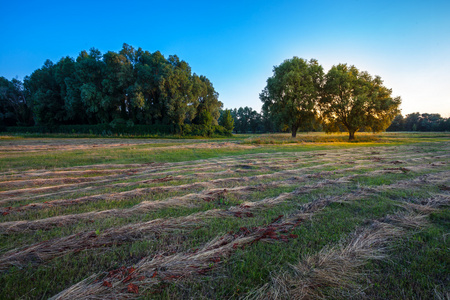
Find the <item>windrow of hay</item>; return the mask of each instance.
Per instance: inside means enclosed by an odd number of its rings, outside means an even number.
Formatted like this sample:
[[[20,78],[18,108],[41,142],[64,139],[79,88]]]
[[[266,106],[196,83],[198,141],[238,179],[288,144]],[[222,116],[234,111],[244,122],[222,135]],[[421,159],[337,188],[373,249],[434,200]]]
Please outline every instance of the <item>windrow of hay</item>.
[[[321,165],[304,168],[288,170],[266,174],[247,176],[222,178],[206,181],[201,181],[189,184],[166,186],[160,186],[145,188],[139,188],[128,191],[87,196],[74,199],[62,199],[43,202],[37,202],[15,207],[4,207],[0,208],[0,214],[8,214],[18,212],[23,212],[31,210],[43,209],[58,206],[68,206],[76,204],[91,203],[95,201],[117,201],[156,193],[187,190],[198,188],[217,188],[232,183],[240,183],[257,182],[261,180],[273,179],[281,180],[309,170],[313,170],[323,167]],[[357,169],[363,168],[364,166],[359,165],[349,168],[345,168],[333,171],[324,171],[314,174],[315,177],[346,172]],[[304,175],[299,177],[307,178],[313,175]]]
[[[450,194],[438,193],[440,194],[435,194],[431,197],[427,199],[406,199],[397,205],[404,208],[407,210],[418,213],[429,214],[436,211],[440,208],[450,205]]]
[[[135,171],[131,171],[125,174],[96,177],[97,181],[91,178],[80,178],[80,181],[89,181],[85,183],[64,184],[53,186],[45,186],[37,188],[26,188],[4,191],[0,191],[0,196],[9,198],[0,199],[0,204],[34,199],[68,193],[86,191],[102,188],[111,188],[128,187],[155,182],[160,182],[161,178],[171,179],[169,181],[197,178],[211,178],[224,174],[228,175],[233,173],[237,173],[241,174],[255,171],[262,172],[274,171],[282,169],[286,169],[286,162],[291,169],[310,162],[300,161],[292,159],[274,163],[267,161],[263,163],[253,164],[254,163],[240,164],[233,162],[232,164],[214,165],[207,167],[193,167],[186,169],[170,171],[153,170],[152,172],[148,171],[135,175]],[[49,194],[43,194],[35,196],[30,196],[27,194],[36,194],[44,192],[50,192],[62,190],[62,191]],[[122,180],[135,180],[141,178],[145,178],[144,180],[119,183],[113,183]],[[46,180],[56,180],[54,179],[41,179],[36,182],[46,182]],[[207,171],[211,170],[215,172],[200,173],[200,171]],[[177,174],[189,172],[186,176]],[[323,168],[331,164],[322,164]],[[26,193],[27,197],[18,197]],[[75,177],[70,180],[77,181]],[[79,188],[87,185],[87,188]],[[66,179],[57,179],[63,181]]]
[[[284,160],[295,159],[303,161],[322,161],[349,160],[358,161],[358,154],[364,160],[370,160],[375,156],[369,152],[370,148],[364,149],[354,149],[350,153],[347,149],[335,150],[331,153],[328,151],[304,152],[294,152],[288,153],[284,152],[274,153],[249,154],[217,159],[205,159],[194,161],[163,163],[151,162],[139,164],[108,164],[96,165],[78,166],[66,168],[57,168],[53,170],[36,170],[21,172],[11,172],[10,177],[4,173],[0,173],[0,175],[7,181],[22,179],[21,180],[31,179],[35,177],[51,177],[55,176],[59,178],[66,176],[73,176],[77,174],[82,176],[88,172],[93,172],[98,173],[103,171],[108,172],[126,172],[131,169],[139,173],[148,171],[157,168],[169,170],[175,168],[189,169],[200,165],[204,167],[213,166],[217,167],[226,164],[231,164],[238,161],[253,164],[276,163]],[[432,153],[418,153],[420,154],[411,153],[407,159],[398,154],[391,154],[389,150],[385,149],[383,154],[378,153],[376,158],[387,163],[386,159],[392,159],[401,158],[405,161],[411,161],[423,158],[433,159]],[[444,155],[439,158],[445,158],[449,155]],[[423,157],[428,154],[431,157]]]
[[[99,176],[96,181],[86,178],[80,179],[86,183],[65,184],[54,186],[47,186],[36,188],[27,188],[4,191],[0,191],[0,195],[7,197],[0,201],[0,204],[6,204],[11,202],[15,202],[59,195],[76,192],[86,192],[101,188],[116,188],[120,187],[147,184],[153,180],[158,180],[157,176],[173,176],[182,173],[186,171],[190,173],[202,171],[213,170],[220,174],[217,170],[226,170],[223,172],[231,172],[230,168],[237,173],[241,173],[250,172],[254,169],[272,171],[286,169],[286,163],[288,163],[290,169],[306,163],[319,162],[323,163],[313,167],[305,167],[304,170],[354,162],[353,159],[341,160],[340,161],[326,164],[324,159],[312,161],[302,160],[293,156],[275,163],[266,160],[262,162],[255,161],[244,164],[234,161],[227,163],[218,164],[210,161],[207,166],[185,168],[187,169],[177,169],[173,171],[166,171],[172,168],[169,163],[167,168],[162,170],[157,167],[144,168],[142,172],[138,172],[139,169],[129,170],[125,173],[122,169],[119,175]],[[408,168],[403,167],[387,168],[377,171],[380,173],[406,173],[412,170],[420,170],[424,168],[422,164],[421,166],[411,166]],[[127,180],[135,180],[139,178],[146,178],[147,180],[113,184],[114,181]],[[368,158],[364,160],[357,161],[358,165],[366,163]],[[172,179],[170,180],[183,179],[183,175]],[[212,176],[216,173],[204,173],[205,178],[209,174]],[[186,175],[185,179],[192,178],[193,176]],[[83,185],[89,185],[86,188],[80,189]],[[33,195],[45,192],[48,194]],[[389,163],[400,161],[390,161]],[[445,165],[443,161],[440,165]],[[147,178],[150,174],[152,178]],[[19,195],[27,195],[21,197]],[[97,185],[104,184],[101,186]]]
[[[3,234],[9,234],[17,232],[21,232],[39,230],[47,230],[55,226],[66,226],[84,220],[92,220],[109,217],[124,217],[131,216],[137,213],[144,213],[170,207],[178,207],[195,206],[195,203],[201,201],[214,201],[226,194],[242,195],[255,190],[262,190],[268,186],[275,187],[281,183],[272,183],[265,186],[246,186],[224,189],[219,188],[215,189],[207,189],[199,193],[193,193],[182,196],[169,198],[159,201],[144,201],[128,209],[113,209],[101,211],[97,211],[71,215],[65,215],[31,221],[17,221],[0,223],[0,232]]]
[[[203,201],[216,191],[222,191],[221,187],[215,189],[205,190],[199,193],[189,194],[179,197],[173,197],[165,200],[157,201],[144,201],[131,208],[125,209],[112,209],[108,210],[58,216],[43,219],[27,221],[13,221],[0,223],[0,234],[10,234],[40,230],[48,230],[54,227],[66,226],[84,220],[92,220],[110,217],[125,217],[143,213],[167,207],[181,207],[186,205],[195,206],[195,201]],[[260,191],[272,187],[298,185],[298,183],[307,178],[314,177],[322,177],[327,172],[323,172],[320,176],[308,174],[307,175],[290,177],[288,180],[274,181],[269,183],[252,186],[242,186],[237,188],[240,195],[247,195],[255,191]],[[297,192],[308,193],[314,190],[327,186],[347,184],[350,179],[355,177],[355,175],[348,175],[335,180],[324,179],[314,184],[306,185],[296,189]],[[421,179],[401,180],[401,188],[418,188],[430,182],[423,179],[428,178],[433,181],[436,178],[441,178],[448,172],[437,173],[432,176],[426,176]],[[393,188],[397,188],[399,184],[396,182],[392,184],[372,188],[360,187],[360,190],[364,190],[367,193],[376,193]],[[227,188],[228,193],[233,193],[233,188]],[[205,188],[211,188],[214,186],[205,186]],[[334,174],[337,171],[329,171]]]
[[[314,160],[302,160],[293,156],[274,161],[270,160],[256,161],[258,160],[235,161],[223,162],[219,164],[214,162],[209,162],[205,165],[200,166],[189,166],[181,169],[169,165],[165,168],[157,168],[153,167],[149,168],[125,170],[121,169],[118,175],[111,175],[85,178],[81,176],[80,180],[85,181],[89,181],[88,183],[74,184],[65,183],[65,184],[53,186],[41,186],[38,188],[26,188],[4,191],[0,191],[0,196],[8,197],[0,201],[3,204],[14,201],[28,200],[35,198],[55,195],[59,193],[45,194],[37,196],[17,197],[23,194],[32,194],[55,191],[62,189],[66,192],[80,191],[80,187],[86,185],[95,185],[112,183],[122,180],[135,180],[141,178],[145,178],[146,180],[124,183],[105,185],[101,186],[104,188],[109,187],[115,187],[123,185],[129,186],[142,184],[157,178],[159,176],[173,176],[187,172],[189,173],[212,170],[216,172],[205,173],[205,177],[208,174],[214,175],[216,173],[220,174],[219,170],[228,171],[232,170],[241,173],[250,172],[255,170],[262,171],[274,171],[287,168],[292,169],[305,164],[318,163],[317,168],[322,164],[323,167],[351,162],[351,159],[325,164],[326,159]],[[36,179],[32,180],[12,181],[0,182],[0,188],[2,184],[22,185],[26,183],[30,185],[34,186],[40,183],[59,181],[64,182],[66,179],[60,176],[58,178]],[[70,177],[70,180],[76,181],[78,177]],[[92,187],[88,187],[87,190],[92,190]],[[184,177],[180,176],[181,180]]]
[[[375,221],[369,226],[358,228],[352,235],[347,243],[342,242],[338,245],[325,247],[316,254],[303,257],[296,265],[290,265],[290,270],[272,277],[271,282],[248,294],[246,299],[312,299],[345,298],[353,297],[364,289],[357,283],[361,276],[360,269],[370,260],[387,258],[385,247],[390,240],[405,235],[405,228],[420,229],[427,224],[426,215],[408,214],[402,213],[385,217],[381,220]]]
[[[412,171],[421,171],[429,168],[430,164],[423,164],[421,165],[410,166],[407,168],[403,167],[393,168],[387,168],[380,170],[373,171],[374,174],[393,173],[406,173]],[[286,170],[269,174],[257,175],[263,178],[266,176],[272,176],[289,172],[312,170],[319,168],[335,165],[337,163],[332,163],[330,164],[325,164],[307,167],[296,169]],[[42,190],[47,190],[58,189],[63,186],[58,186],[56,187],[45,187],[34,189],[14,190],[12,191],[0,192],[0,194],[9,194],[16,195],[22,192],[38,192]],[[120,183],[112,185],[103,186],[103,188],[110,187],[120,187],[133,186],[154,181],[157,182],[161,178],[156,178],[136,182],[126,183]],[[34,203],[17,208],[15,209],[23,211],[31,208],[35,209],[41,206],[46,207],[46,205],[58,205],[56,199],[55,202],[53,201],[42,204],[38,204]],[[171,177],[170,180],[178,180],[196,177],[201,177],[203,176],[191,175],[187,175],[187,176]],[[16,201],[30,199],[30,197],[23,199],[12,198],[1,200],[0,203],[4,204],[11,201]],[[80,199],[65,199],[63,202],[75,203],[71,201],[77,201]],[[65,185],[67,186],[76,186],[77,191],[81,191],[77,185]],[[103,200],[95,196],[91,196],[92,200],[97,199]],[[90,186],[84,190],[91,190],[95,187]],[[431,166],[435,167],[446,164],[431,165]],[[80,200],[81,201],[89,199],[88,196]],[[9,213],[15,210],[8,209],[8,213]],[[204,176],[207,177],[210,173],[205,173]],[[224,173],[228,173],[232,171],[228,170]],[[363,167],[359,163],[358,167]],[[41,197],[49,195],[41,195]],[[4,213],[4,211],[0,211],[0,213]],[[86,183],[91,185],[93,183]],[[217,176],[219,172],[215,174]],[[104,182],[109,180],[103,180]]]
[[[151,221],[123,226],[118,228],[111,228],[98,235],[93,231],[79,233],[38,243],[23,249],[14,249],[6,253],[0,257],[0,270],[5,270],[12,266],[21,267],[30,263],[36,264],[70,253],[82,251],[82,250],[129,243],[133,241],[158,237],[162,233],[171,231],[184,230],[199,226],[206,219],[235,217],[240,218],[253,217],[256,212],[270,208],[278,204],[285,202],[295,196],[304,192],[304,189],[297,189],[292,192],[287,193],[283,193],[276,197],[272,197],[257,201],[247,202],[225,209],[214,209],[197,213],[182,217],[151,220]],[[301,210],[310,212],[318,210],[329,203],[336,202],[345,202],[361,198],[365,193],[361,191],[355,191],[344,196],[339,196],[329,197],[311,202],[303,205]],[[228,193],[224,189],[223,194]],[[219,192],[214,195],[220,195]],[[212,195],[211,191],[208,195]]]
[[[145,238],[146,239],[153,238],[164,232],[168,232],[176,230],[181,230],[201,225],[204,220],[213,218],[236,217],[240,218],[245,217],[253,217],[253,213],[261,209],[266,209],[291,198],[299,192],[294,191],[289,193],[284,193],[276,197],[253,202],[246,202],[240,205],[231,207],[227,209],[214,209],[193,214],[184,217],[160,219],[153,220],[146,222],[123,226],[118,228],[111,228],[100,234],[96,234],[95,231],[84,232],[71,235],[66,237],[53,239],[30,246],[24,249],[14,249],[4,254],[0,259],[0,270],[4,270],[13,265],[19,267],[29,263],[39,263],[72,252],[77,252],[82,250],[126,243]],[[227,190],[222,190],[223,194],[227,193]],[[211,191],[208,196],[214,195]]]
[[[241,249],[251,245],[256,242],[266,240],[287,242],[296,236],[288,232],[300,225],[314,213],[327,205],[331,201],[327,199],[319,199],[302,207],[298,212],[286,217],[281,215],[266,226],[253,228],[241,228],[238,232],[225,234],[212,240],[199,250],[165,256],[161,254],[145,258],[132,267],[126,267],[101,274],[96,274],[65,290],[50,299],[104,299],[127,298],[136,298],[143,292],[162,282],[169,282],[177,279],[207,274],[225,258],[229,256],[237,249]]]

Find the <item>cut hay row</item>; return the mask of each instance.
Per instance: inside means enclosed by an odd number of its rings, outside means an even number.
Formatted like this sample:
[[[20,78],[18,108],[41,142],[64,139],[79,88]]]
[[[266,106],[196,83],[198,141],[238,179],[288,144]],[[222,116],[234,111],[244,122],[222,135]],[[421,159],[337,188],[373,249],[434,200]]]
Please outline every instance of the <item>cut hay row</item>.
[[[299,188],[289,193],[283,193],[276,197],[268,198],[258,201],[241,203],[243,204],[226,209],[215,209],[197,213],[187,216],[175,218],[162,219],[158,219],[146,222],[123,226],[118,228],[111,228],[99,235],[92,231],[74,234],[64,237],[42,242],[28,247],[24,249],[15,249],[7,252],[0,259],[0,270],[5,270],[12,266],[20,267],[29,263],[40,263],[68,253],[77,252],[87,249],[117,245],[143,239],[153,238],[161,233],[190,228],[200,225],[205,219],[231,217],[253,217],[253,213],[262,209],[267,209],[273,206],[286,201],[297,195],[305,193],[305,189]],[[419,204],[410,202],[403,203],[398,205],[408,209],[428,213],[434,211],[439,207],[450,204],[450,196],[438,194],[428,199],[422,199]],[[363,196],[368,195],[367,189],[353,191],[343,196],[333,196],[326,199],[327,203],[338,202],[344,202],[352,200],[359,199]],[[410,185],[418,185],[415,181],[411,180]],[[322,204],[326,201],[317,202]],[[427,182],[421,181],[423,185]],[[219,192],[214,195],[221,195]],[[307,204],[311,208],[311,204]]]
[[[103,194],[82,197],[74,199],[63,199],[41,202],[37,202],[15,207],[0,207],[0,214],[5,215],[13,213],[30,211],[31,210],[43,209],[52,207],[69,206],[76,204],[91,203],[101,201],[113,201],[124,200],[140,196],[143,196],[158,192],[165,192],[177,190],[187,190],[197,188],[216,188],[221,187],[225,184],[234,183],[246,183],[250,182],[270,179],[277,180],[294,176],[299,173],[324,167],[324,165],[316,165],[318,166],[307,167],[299,169],[287,170],[266,174],[244,177],[231,177],[207,181],[203,181],[181,185],[161,186],[146,188],[139,188],[124,192]],[[355,174],[350,178],[355,178],[361,176],[369,176],[390,173],[406,173],[412,171],[422,171],[438,165],[423,164],[419,165],[405,167],[387,168],[380,170],[371,171],[364,174]],[[350,168],[346,168],[333,171],[326,171],[314,174],[317,177],[325,175],[342,173],[351,170],[360,169],[364,167],[360,164]]]
[[[12,213],[23,212],[31,210],[43,209],[58,206],[68,206],[76,204],[91,203],[97,201],[114,201],[123,200],[140,196],[143,196],[155,193],[189,190],[197,188],[217,188],[227,184],[233,183],[235,184],[240,183],[257,182],[261,180],[269,180],[267,179],[280,180],[285,179],[307,171],[320,169],[324,165],[315,166],[297,169],[285,170],[277,172],[250,176],[234,177],[221,178],[207,181],[200,181],[188,184],[164,186],[158,186],[146,188],[139,188],[127,191],[116,193],[99,194],[72,199],[61,199],[43,202],[37,202],[15,207],[0,207],[0,214],[6,215]],[[345,172],[352,170],[363,168],[365,166],[359,165],[348,168],[332,171],[323,171],[319,173],[315,173],[314,177]],[[299,178],[307,178],[312,175],[304,175]],[[4,200],[3,204],[8,200]]]
[[[235,162],[226,164],[196,167],[192,167],[184,169],[178,169],[170,172],[170,168],[162,169],[153,169],[138,173],[136,170],[130,170],[126,173],[121,173],[118,175],[102,176],[98,177],[94,180],[90,178],[81,178],[90,182],[82,184],[77,183],[73,184],[66,184],[54,186],[47,186],[36,188],[26,188],[4,191],[0,191],[0,196],[5,197],[10,197],[0,202],[3,203],[6,201],[20,200],[17,196],[27,193],[36,193],[50,191],[56,191],[63,188],[74,187],[68,191],[79,190],[79,187],[86,185],[95,185],[113,182],[123,180],[135,180],[141,178],[145,178],[145,180],[122,183],[128,185],[138,185],[144,183],[148,183],[158,179],[157,177],[173,177],[186,172],[190,174],[190,178],[194,176],[193,172],[206,175],[209,174],[213,175],[216,173],[220,174],[221,170],[231,172],[231,168],[238,172],[249,172],[257,170],[261,172],[261,168],[271,171],[285,167],[288,162],[290,168],[309,163],[321,162],[320,160],[306,161],[300,161],[298,159],[282,160],[275,163],[268,161],[256,163],[242,164]],[[47,180],[52,183],[55,179],[45,179],[35,180],[38,182],[44,182]],[[119,183],[101,186],[106,187],[120,186]],[[199,173],[209,170],[216,171],[207,173]],[[183,179],[182,174],[177,177]],[[29,180],[23,182],[34,182]],[[77,180],[72,177],[71,180]],[[65,179],[56,179],[60,181]]]
[[[201,201],[211,201],[213,196],[222,197],[224,189],[228,195],[234,191],[238,191],[240,195],[247,195],[254,191],[262,191],[268,188],[297,186],[300,181],[312,177],[317,177],[317,174],[311,175],[296,176],[288,180],[273,181],[268,183],[230,188],[225,189],[221,188],[214,188],[206,183],[201,184],[206,189],[198,193],[193,193],[182,196],[169,198],[164,200],[156,201],[144,201],[130,208],[124,209],[114,209],[76,214],[59,216],[29,221],[13,221],[0,223],[0,232],[3,234],[9,234],[19,232],[41,230],[47,230],[56,226],[66,226],[82,220],[92,220],[109,217],[128,217],[137,214],[141,214],[164,208],[171,207],[195,206],[195,203]],[[336,180],[323,180],[315,184],[301,187],[301,190],[306,193],[319,188],[322,188],[327,185],[340,184],[345,183],[347,178],[343,177]],[[323,175],[331,172],[322,172]]]
[[[237,161],[233,160],[228,162],[224,161],[220,163],[214,162],[210,162],[202,164],[189,165],[182,168],[168,164],[164,167],[148,167],[140,169],[120,169],[118,175],[100,176],[88,178],[90,180],[94,178],[100,181],[94,181],[89,184],[95,184],[107,182],[105,179],[111,180],[111,182],[119,180],[126,180],[142,178],[148,178],[148,176],[172,176],[180,174],[184,172],[202,172],[210,170],[216,171],[221,170],[245,168],[254,169],[265,167],[271,169],[281,168],[286,166],[286,164],[299,165],[305,164],[318,163],[324,161],[315,159],[311,160],[303,160],[293,157],[289,157],[274,161],[270,160],[258,161]],[[50,183],[67,180],[75,180],[79,177],[62,178],[60,173],[57,178],[37,179],[32,180],[28,179],[0,182],[0,186],[3,185],[22,186],[28,184],[34,185],[35,182],[43,183],[48,182]],[[8,193],[20,193],[22,190],[16,190],[12,191],[6,191],[0,192],[0,195],[8,195]],[[44,188],[52,189],[56,187],[51,186]],[[29,191],[24,188],[24,192]],[[86,180],[87,178],[80,177]]]
[[[241,228],[238,232],[225,234],[212,240],[199,250],[164,256],[160,255],[145,257],[133,267],[124,268],[114,271],[96,274],[65,290],[50,299],[101,299],[134,298],[143,292],[162,282],[172,281],[179,278],[206,274],[211,271],[213,266],[217,265],[225,258],[229,256],[238,249],[242,249],[257,242],[266,240],[285,241],[297,237],[290,232],[330,202],[326,198],[305,204],[298,212],[286,217],[281,215],[266,226],[253,228]]]
[[[20,268],[30,263],[37,264],[70,253],[75,253],[83,250],[122,244],[144,239],[152,239],[163,233],[175,231],[191,229],[200,225],[207,219],[232,217],[237,218],[253,217],[255,212],[272,207],[288,200],[302,192],[301,190],[297,190],[287,193],[283,193],[276,197],[266,198],[262,200],[250,202],[245,202],[239,205],[231,207],[227,209],[214,209],[196,213],[186,216],[175,218],[157,219],[145,222],[128,225],[117,228],[111,228],[98,235],[95,231],[83,232],[42,242],[29,246],[24,249],[13,249],[4,254],[0,258],[0,270],[7,270],[10,266],[15,266]],[[313,204],[317,210],[319,207],[332,202],[353,200],[363,195],[363,192],[355,192],[344,196],[328,197],[326,200],[316,201],[303,206],[311,211]],[[226,193],[229,191],[222,191]]]
[[[243,164],[247,164],[242,167],[258,167],[262,166],[279,167],[284,167],[288,163],[310,163],[328,161],[333,161],[333,155],[328,154],[326,157],[322,155],[315,155],[311,158],[320,157],[320,159],[304,159],[304,157],[299,157],[297,153],[292,153],[295,155],[284,156],[276,160],[266,159],[261,161],[260,158],[243,160],[226,158],[220,160],[194,161],[192,165],[187,165],[182,168],[176,163],[167,163],[156,164],[133,165],[132,170],[129,165],[122,165],[124,166],[116,171],[119,173],[128,175],[134,178],[158,171],[161,173],[151,175],[161,176],[166,175],[169,170],[175,169],[174,173],[169,173],[172,175],[185,170],[194,171],[204,171],[210,169],[225,168],[239,168]],[[73,180],[79,177],[75,177],[61,178],[65,175],[73,176],[72,172],[64,169],[59,171],[46,171],[43,173],[33,173],[30,175],[42,177],[39,179],[35,179],[7,180],[0,183],[0,185],[22,186],[28,184],[33,184],[38,181],[40,185],[46,181],[51,182],[59,180]],[[85,171],[72,171],[81,176],[86,172],[98,172],[93,165],[94,170],[90,169]],[[58,177],[54,178],[40,179],[43,177],[48,177],[50,174]],[[111,176],[97,176],[98,179],[110,178]],[[345,160],[353,163],[353,158],[349,157]],[[342,159],[340,163],[344,162]]]
[[[284,299],[309,299],[342,298],[353,297],[363,289],[356,282],[361,276],[360,269],[370,260],[376,260],[385,259],[387,255],[385,249],[387,243],[393,239],[403,237],[406,233],[405,228],[420,229],[427,224],[426,215],[420,214],[400,214],[391,215],[377,221],[373,221],[371,225],[358,228],[352,235],[349,242],[334,246],[325,247],[318,253],[304,257],[295,265],[290,265],[290,270],[272,277],[270,282],[253,292],[249,293],[245,299],[269,299],[273,300]],[[325,288],[333,288],[332,294],[322,294]]]
[[[84,220],[95,220],[110,217],[127,217],[169,207],[181,207],[185,205],[194,206],[196,202],[208,199],[216,192],[221,193],[219,192],[224,190],[219,188],[214,190],[205,190],[201,192],[178,197],[174,197],[164,200],[156,201],[144,201],[128,209],[114,209],[51,217],[43,219],[23,221],[13,221],[0,223],[0,233],[5,234],[9,234],[39,230],[47,230],[56,227],[66,226]],[[444,181],[448,178],[449,170],[434,174],[408,180],[399,181],[389,185],[367,188],[363,188],[368,192],[381,192],[389,189],[421,187],[426,184],[434,183]],[[261,191],[269,187],[286,186],[295,186],[302,180],[313,177],[321,177],[327,174],[334,174],[336,171],[323,172],[318,176],[317,174],[311,175],[296,176],[284,181],[276,181],[265,184],[261,184],[254,186],[242,186],[238,188],[241,195],[248,194],[254,191]],[[327,186],[338,185],[349,182],[350,178],[355,178],[354,174],[334,180],[325,179],[315,184],[304,186],[300,189],[305,193]],[[227,189],[228,193],[234,189]],[[367,173],[363,176],[371,175]]]
[[[25,179],[29,176],[32,177],[49,177],[54,176],[61,177],[66,175],[71,176],[74,174],[81,174],[87,170],[84,169],[95,169],[93,171],[115,171],[109,169],[113,168],[117,171],[126,171],[130,169],[144,169],[159,167],[192,167],[200,165],[218,165],[228,162],[232,162],[237,160],[241,161],[246,160],[249,162],[261,160],[265,161],[273,159],[281,159],[286,157],[309,158],[319,157],[322,159],[332,159],[353,157],[359,155],[368,157],[381,154],[382,158],[393,151],[385,148],[382,149],[383,153],[375,152],[370,148],[363,149],[353,149],[351,152],[346,149],[338,149],[331,152],[326,150],[313,152],[287,152],[269,153],[247,154],[238,156],[215,159],[205,159],[194,161],[190,161],[167,163],[159,163],[153,162],[138,164],[106,164],[98,165],[78,166],[67,168],[56,168],[50,171],[45,169],[43,170],[34,170],[14,173],[15,176]],[[8,180],[7,176],[3,174],[4,180]],[[12,177],[11,180],[17,177]],[[434,153],[428,153],[431,155]],[[415,154],[410,154],[414,156]]]
[[[208,170],[226,170],[230,172],[232,171],[226,167],[232,167],[237,172],[245,173],[247,170],[240,170],[239,167],[247,167],[253,170],[257,168],[266,167],[270,170],[282,169],[288,163],[290,168],[306,163],[323,162],[323,160],[303,161],[299,162],[298,158],[293,160],[289,159],[278,161],[275,163],[268,161],[256,163],[254,162],[247,165],[240,165],[235,162],[231,164],[223,164],[219,166],[215,164],[209,167],[199,167],[173,171],[154,172],[158,169],[145,170],[144,172],[139,172],[130,169],[128,173],[117,175],[113,175],[98,177],[98,181],[88,178],[79,179],[82,181],[88,181],[84,183],[68,184],[35,188],[16,189],[5,191],[0,191],[0,196],[5,199],[0,200],[0,204],[6,204],[13,201],[22,201],[44,197],[54,196],[60,194],[70,193],[84,191],[95,190],[97,185],[102,184],[104,188],[111,187],[129,186],[143,184],[147,184],[153,181],[158,182],[157,176],[163,176],[167,179],[168,176],[174,176],[185,171],[190,173]],[[132,182],[111,184],[111,182],[125,180],[135,180],[139,178],[145,178],[149,180],[134,181]],[[352,159],[340,160],[338,163],[334,162],[333,164],[355,163]],[[395,164],[404,163],[397,160],[386,162]],[[25,197],[20,197],[20,195],[33,193],[33,195]],[[32,196],[43,192],[53,192],[49,193]],[[368,161],[358,161],[358,164],[365,163]],[[89,185],[84,190],[79,187]],[[51,191],[61,190],[62,189],[61,193]],[[38,183],[45,180],[37,180]],[[331,164],[321,164],[324,166]],[[147,176],[152,173],[150,178]],[[203,175],[207,176],[208,172]],[[177,178],[183,179],[182,176]],[[72,180],[77,181],[74,177]],[[393,159],[396,157],[389,157]],[[260,168],[258,171],[262,171]]]

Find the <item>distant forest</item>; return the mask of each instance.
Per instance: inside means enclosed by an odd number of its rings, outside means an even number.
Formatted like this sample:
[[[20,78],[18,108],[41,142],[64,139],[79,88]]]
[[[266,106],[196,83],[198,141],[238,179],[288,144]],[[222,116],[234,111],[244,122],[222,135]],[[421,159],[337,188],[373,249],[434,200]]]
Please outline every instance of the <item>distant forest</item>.
[[[218,99],[218,95],[209,79],[204,76],[193,73],[188,63],[173,55],[166,59],[159,51],[152,53],[124,44],[122,49],[118,52],[109,51],[103,54],[94,48],[89,51],[82,51],[76,59],[65,57],[55,63],[47,60],[42,67],[24,78],[23,82],[16,79],[9,80],[0,76],[0,131],[23,132],[50,132],[107,134],[116,133],[147,134],[181,134],[210,136],[215,134],[228,136],[231,132],[242,133],[281,132],[290,130],[265,109],[260,114],[248,106],[222,111],[223,105]],[[386,131],[450,131],[450,118],[442,118],[439,114],[413,113],[405,116],[397,115]],[[299,131],[324,131],[323,123],[310,120],[299,125]]]

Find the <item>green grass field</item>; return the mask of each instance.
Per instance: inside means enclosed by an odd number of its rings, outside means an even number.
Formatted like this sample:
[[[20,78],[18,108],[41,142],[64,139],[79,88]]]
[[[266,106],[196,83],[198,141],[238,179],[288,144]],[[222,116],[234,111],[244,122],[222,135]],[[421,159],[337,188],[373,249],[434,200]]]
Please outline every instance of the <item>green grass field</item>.
[[[294,139],[285,134],[267,135],[239,135],[225,139],[193,139],[89,138],[77,136],[0,136],[0,299],[222,299],[410,299],[449,299],[450,231],[450,133],[411,133],[357,134],[357,140],[349,143],[345,135],[300,134]]]

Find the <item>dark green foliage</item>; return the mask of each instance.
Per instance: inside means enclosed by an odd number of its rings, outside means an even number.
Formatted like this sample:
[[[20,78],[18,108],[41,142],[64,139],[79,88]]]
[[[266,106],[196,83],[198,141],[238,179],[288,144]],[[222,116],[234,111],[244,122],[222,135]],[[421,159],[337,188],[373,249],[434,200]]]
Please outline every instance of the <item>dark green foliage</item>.
[[[116,120],[108,124],[84,125],[38,125],[30,127],[6,127],[6,132],[17,133],[36,133],[41,134],[52,133],[75,134],[86,134],[106,136],[111,136],[126,135],[130,136],[167,135],[179,134],[183,135],[202,136],[225,136],[230,135],[230,132],[222,126],[218,125],[212,125],[208,126],[193,124],[184,124],[179,127],[173,124],[165,125],[161,124],[149,125],[131,125],[131,123],[116,119]]]
[[[29,125],[33,123],[30,103],[27,103],[22,82],[16,79],[9,80],[3,77],[0,77],[0,126]]]
[[[340,64],[331,68],[325,77],[325,83],[323,89],[323,95],[320,100],[321,109],[324,128],[327,132],[345,131],[349,132],[349,139],[353,140],[357,131],[362,130],[376,132],[380,132],[386,129],[391,123],[394,118],[399,112],[398,108],[401,102],[400,97],[391,97],[393,91],[383,86],[383,82],[379,76],[373,77],[366,72],[361,72],[354,66],[348,66],[345,64]]]
[[[122,50],[118,53],[110,51],[104,54],[93,47],[89,52],[83,50],[76,59],[65,57],[55,64],[47,60],[42,68],[35,71],[24,79],[24,91],[20,90],[22,100],[15,100],[15,103],[25,103],[25,99],[29,101],[28,109],[33,111],[36,124],[43,127],[35,130],[39,131],[57,128],[60,132],[65,130],[62,125],[96,125],[103,130],[116,131],[118,127],[124,129],[123,133],[129,133],[133,125],[153,125],[145,127],[146,132],[155,130],[149,128],[166,128],[161,131],[167,133],[172,132],[183,133],[184,126],[193,123],[197,125],[194,130],[213,134],[218,127],[219,110],[222,106],[211,82],[205,77],[192,74],[190,66],[175,55],[167,59],[159,52],[152,53],[124,44]],[[14,110],[14,106],[2,105],[1,117],[4,124],[10,126],[31,124],[24,121],[23,113],[20,120],[16,112],[13,116],[7,112]],[[1,82],[2,90],[10,90],[9,83],[6,79]],[[7,102],[10,97],[4,96],[0,101]]]
[[[228,110],[222,111],[219,119],[219,124],[225,128],[229,134],[231,134],[234,128],[234,120],[231,114],[231,111],[227,109]]]
[[[404,117],[400,114],[395,117],[391,125],[387,129],[387,131],[450,131],[450,118],[443,118],[438,114],[429,114],[427,113],[421,114],[417,112],[409,114]]]
[[[318,115],[317,103],[319,99],[323,78],[323,68],[318,64],[317,60],[312,59],[308,61],[294,56],[292,59],[286,60],[280,65],[274,67],[273,76],[267,79],[267,85],[259,96],[263,104],[263,110],[269,113],[277,123],[283,128],[289,128],[292,134],[292,138],[296,136],[297,130],[303,127],[311,127]]]
[[[230,114],[234,121],[234,130],[238,133],[245,133],[252,132],[254,133],[259,132],[263,132],[267,130],[264,126],[263,120],[263,116],[251,108],[252,107],[241,107],[237,109],[230,110]]]

